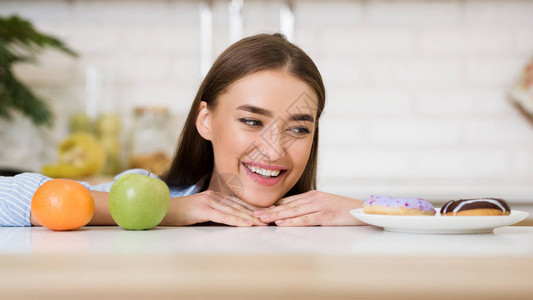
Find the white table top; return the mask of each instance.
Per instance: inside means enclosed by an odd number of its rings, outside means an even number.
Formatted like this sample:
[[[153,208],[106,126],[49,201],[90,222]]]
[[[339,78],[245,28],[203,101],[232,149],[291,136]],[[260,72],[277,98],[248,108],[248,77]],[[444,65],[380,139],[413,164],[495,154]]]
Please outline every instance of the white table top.
[[[386,232],[379,228],[368,226],[346,227],[309,227],[299,228],[263,227],[241,228],[218,226],[193,226],[189,227],[160,227],[146,231],[127,231],[117,227],[88,227],[68,232],[54,232],[42,227],[22,228],[0,228],[0,289],[4,299],[72,299],[81,296],[92,299],[211,299],[273,299],[277,298],[304,299],[350,299],[357,298],[418,299],[446,299],[453,298],[498,299],[505,298],[528,299],[533,296],[533,227],[502,227],[489,234],[450,235],[407,234]],[[454,287],[444,293],[438,292],[444,287]]]
[[[338,227],[261,227],[241,228],[220,226],[161,227],[145,231],[129,231],[116,227],[98,227],[94,226],[66,232],[55,232],[42,227],[28,227],[0,228],[0,254],[173,254],[267,254],[284,255],[301,254],[324,255],[335,254],[340,255],[417,256],[421,255],[430,256],[524,256],[533,257],[533,227],[509,226],[498,228],[491,234],[441,235],[417,234],[409,234],[386,232],[379,228],[370,226]]]

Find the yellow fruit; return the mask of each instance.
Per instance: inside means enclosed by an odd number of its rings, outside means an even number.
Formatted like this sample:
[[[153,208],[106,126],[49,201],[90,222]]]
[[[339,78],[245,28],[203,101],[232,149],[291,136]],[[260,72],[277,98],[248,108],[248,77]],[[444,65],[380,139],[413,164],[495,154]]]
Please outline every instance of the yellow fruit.
[[[66,138],[59,146],[59,162],[56,164],[43,166],[42,171],[44,175],[56,178],[73,178],[93,175],[100,171],[104,165],[106,160],[106,155],[103,148],[93,135],[86,133],[75,133]]]
[[[42,167],[42,174],[43,174],[49,177],[56,178],[76,178],[84,176],[83,170],[71,164],[57,163],[59,164],[47,164]]]

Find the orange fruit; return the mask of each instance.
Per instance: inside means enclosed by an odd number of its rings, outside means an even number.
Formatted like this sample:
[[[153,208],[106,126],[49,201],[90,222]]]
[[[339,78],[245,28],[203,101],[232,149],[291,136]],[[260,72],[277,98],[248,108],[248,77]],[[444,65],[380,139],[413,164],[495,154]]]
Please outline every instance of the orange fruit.
[[[94,200],[88,189],[76,181],[63,179],[54,179],[47,182],[37,189],[32,199],[31,206],[31,210],[34,217],[41,225],[53,230],[63,231],[76,229],[85,226],[92,218],[94,214],[95,206]]]

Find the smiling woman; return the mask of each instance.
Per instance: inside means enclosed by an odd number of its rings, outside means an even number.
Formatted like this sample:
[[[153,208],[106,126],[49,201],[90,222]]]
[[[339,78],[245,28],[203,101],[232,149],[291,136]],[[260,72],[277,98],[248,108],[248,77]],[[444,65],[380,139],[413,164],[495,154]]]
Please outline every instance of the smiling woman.
[[[246,38],[232,45],[217,58],[201,85],[193,102],[182,132],[171,167],[162,179],[169,185],[171,199],[168,212],[160,225],[181,226],[209,222],[238,226],[263,226],[274,222],[279,226],[347,225],[358,225],[362,223],[350,215],[349,210],[362,207],[362,201],[317,191],[316,182],[319,128],[319,120],[325,104],[325,89],[318,69],[311,59],[299,48],[288,41],[280,34],[261,34]],[[30,226],[29,202],[35,190],[50,179],[42,175],[26,173],[12,178],[0,177],[0,226]],[[89,225],[101,225],[114,224],[108,209],[108,194],[113,182],[94,186],[86,185],[95,199],[95,214]],[[31,218],[31,225],[38,225],[37,221]],[[16,212],[18,216],[10,216],[11,212]],[[131,170],[124,173],[141,171]]]
[[[315,191],[317,166],[319,119],[325,104],[325,89],[318,69],[311,59],[299,48],[286,40],[281,34],[272,35],[262,34],[243,39],[230,47],[220,55],[206,76],[195,98],[188,116],[172,166],[165,177],[167,184],[184,188],[196,184],[198,192],[211,191],[244,201],[248,205],[244,211],[254,210],[253,215],[263,223],[275,221],[279,225],[285,224],[300,225],[350,225],[358,223],[347,213],[351,208],[361,207],[360,201]],[[220,178],[231,178],[234,184],[227,183]]]

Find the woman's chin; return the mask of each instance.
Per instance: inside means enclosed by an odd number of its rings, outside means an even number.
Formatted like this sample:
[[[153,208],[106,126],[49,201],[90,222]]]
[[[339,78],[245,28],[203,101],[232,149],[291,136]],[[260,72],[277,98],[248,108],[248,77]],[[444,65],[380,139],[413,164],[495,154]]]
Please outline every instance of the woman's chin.
[[[262,208],[267,208],[275,204],[279,199],[275,197],[264,198],[262,197],[254,197],[253,195],[249,195],[247,198],[245,194],[245,196],[242,200],[254,206]]]

